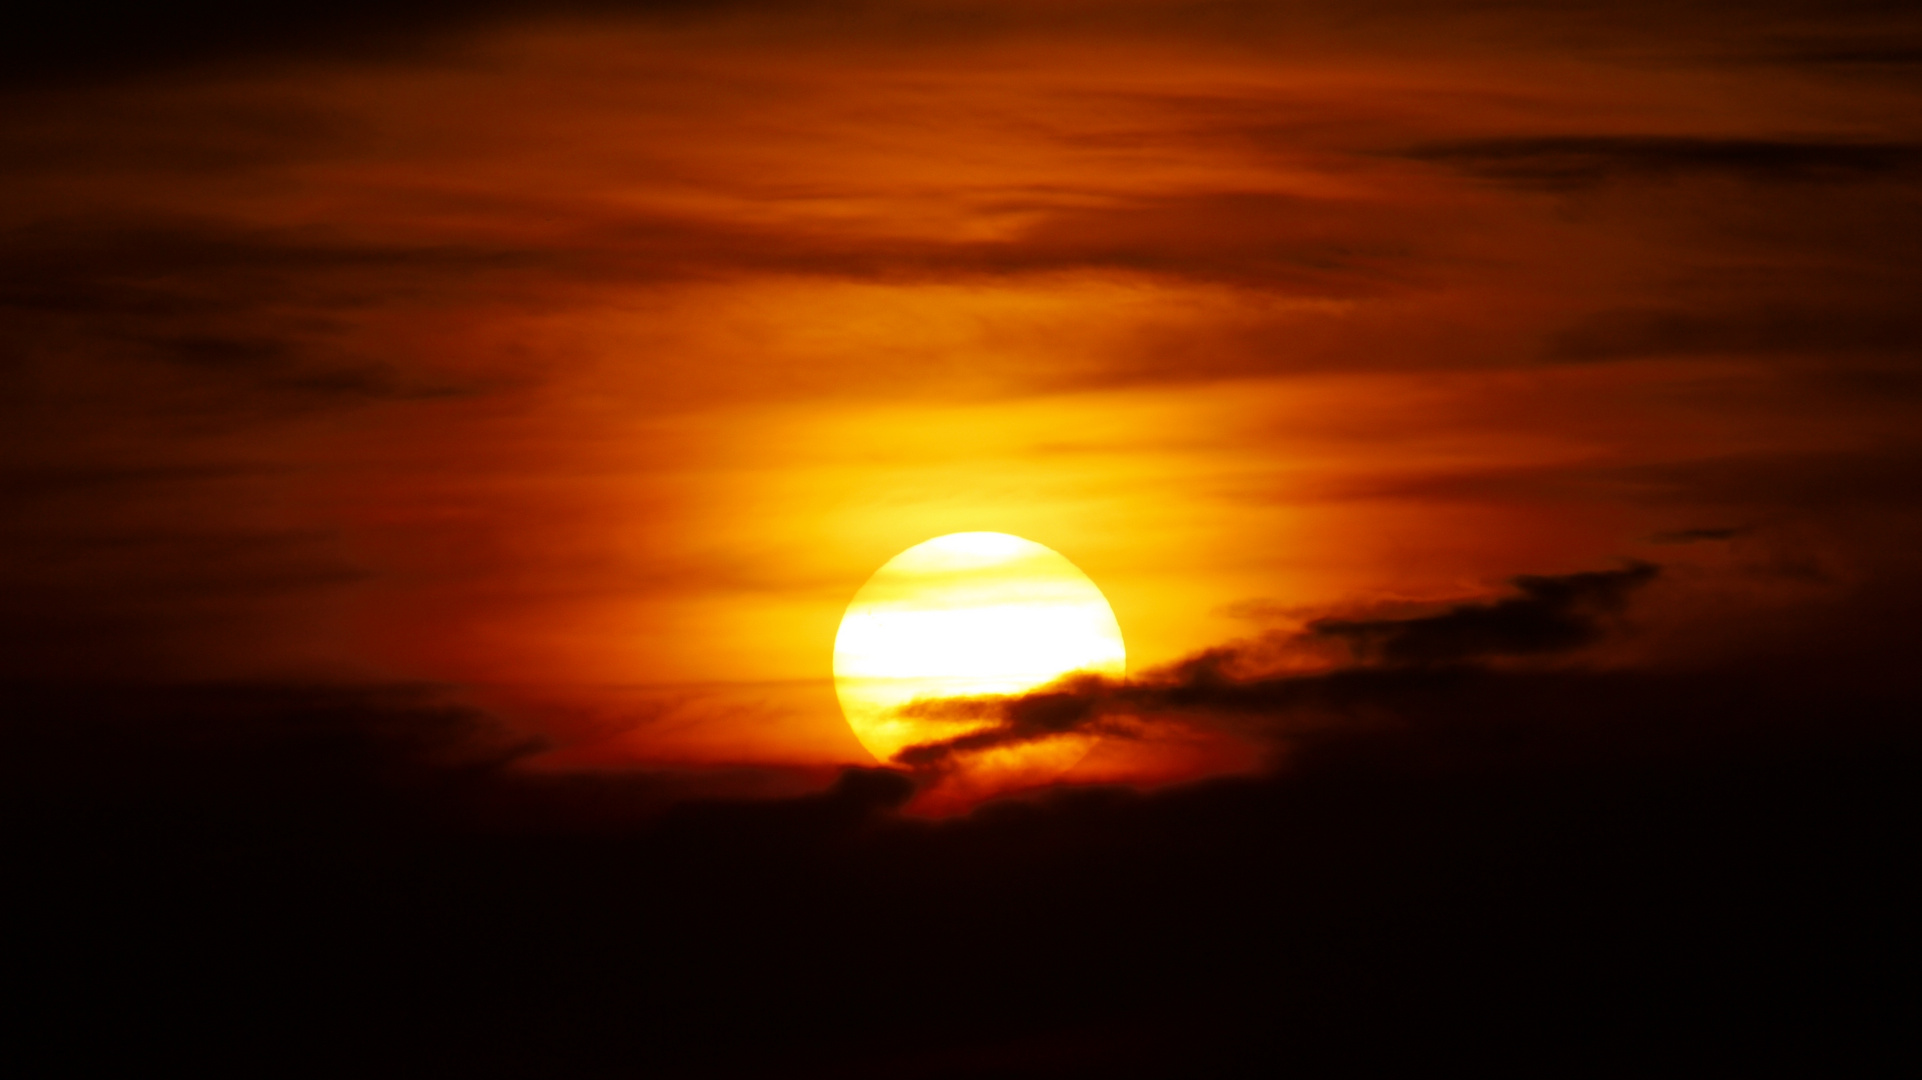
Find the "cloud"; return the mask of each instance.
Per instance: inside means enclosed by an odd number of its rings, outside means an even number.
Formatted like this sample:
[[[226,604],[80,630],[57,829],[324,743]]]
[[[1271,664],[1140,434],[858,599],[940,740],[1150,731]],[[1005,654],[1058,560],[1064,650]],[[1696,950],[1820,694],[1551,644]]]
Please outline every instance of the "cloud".
[[[64,678],[83,672],[113,680],[191,673],[257,674],[262,650],[309,658],[292,666],[311,671],[339,599],[372,580],[377,572],[353,551],[338,523],[302,521],[279,512],[275,502],[289,483],[288,468],[167,446],[150,447],[143,455],[101,454],[78,436],[69,444],[17,444],[22,462],[0,472],[0,488],[17,512],[0,524],[0,671],[14,677]]]
[[[1810,43],[1783,50],[1783,56],[1794,61],[1808,64],[1876,68],[1881,67],[1900,68],[1922,65],[1922,48],[1900,45],[1866,45],[1836,47]]]
[[[156,74],[206,66],[316,60],[416,58],[464,33],[535,16],[610,14],[634,17],[669,17],[794,5],[750,2],[695,3],[690,0],[588,0],[556,6],[520,0],[404,0],[395,4],[353,0],[338,3],[261,5],[240,0],[194,0],[161,8],[128,9],[96,2],[70,4],[31,0],[20,14],[1,54],[6,73],[0,85],[56,84]]]
[[[1730,540],[1752,534],[1756,530],[1751,526],[1733,527],[1700,527],[1663,531],[1651,535],[1646,542],[1662,545],[1680,545],[1707,542]]]
[[[18,798],[71,807],[75,813],[114,816],[146,806],[162,817],[123,822],[133,828],[185,827],[186,821],[163,821],[164,813],[221,815],[246,805],[249,816],[201,823],[250,833],[286,826],[327,827],[322,821],[302,821],[310,814],[337,815],[339,828],[351,829],[368,814],[405,815],[401,802],[423,795],[434,777],[489,770],[532,751],[535,744],[436,687],[413,684],[300,684],[267,682],[187,685],[104,679],[85,684],[53,679],[42,681],[13,680],[0,685],[8,787]]]
[[[1625,179],[1659,179],[1698,175],[1725,175],[1760,183],[1841,183],[1908,174],[1922,163],[1922,145],[1902,142],[1795,141],[1694,136],[1645,135],[1637,136],[1569,135],[1500,138],[1433,143],[1408,151],[1409,157],[1442,164],[1482,179],[1526,188],[1572,190]]]
[[[1922,326],[1909,314],[1886,310],[1808,310],[1789,305],[1774,305],[1745,313],[1653,308],[1616,309],[1583,317],[1573,325],[1552,334],[1546,348],[1546,359],[1561,362],[1588,362],[1655,357],[1716,355],[1749,357],[1803,354],[1833,362],[1838,355],[1878,354],[1904,357],[1922,337]]]
[[[1385,702],[1424,692],[1501,661],[1561,658],[1603,641],[1634,592],[1655,580],[1661,571],[1653,564],[1633,562],[1620,569],[1553,576],[1522,575],[1511,581],[1517,595],[1456,605],[1434,614],[1366,619],[1325,618],[1310,622],[1302,633],[1215,648],[1130,680],[1081,675],[1023,695],[920,701],[905,708],[906,715],[947,720],[992,720],[993,725],[945,740],[907,747],[893,759],[902,766],[939,772],[972,753],[1074,733],[1137,739],[1168,723],[1218,725],[1240,734],[1278,741],[1320,725],[1331,713],[1352,717],[1366,711],[1372,693]],[[1333,644],[1342,654],[1332,669],[1292,671],[1289,660]]]
[[[1310,624],[1309,637],[1345,643],[1361,660],[1392,666],[1420,666],[1569,652],[1599,641],[1605,628],[1602,620],[1621,611],[1632,592],[1657,578],[1660,569],[1652,564],[1634,563],[1622,569],[1555,576],[1520,576],[1512,582],[1520,595],[1484,604],[1463,605],[1437,615],[1408,619],[1370,620],[1323,619]]]
[[[1020,280],[1086,273],[1160,279],[1163,284],[1265,290],[1296,298],[1355,298],[1396,291],[1411,269],[1389,210],[1270,193],[1225,191],[1179,196],[1115,197],[1099,208],[1042,204],[1026,208],[1030,224],[1006,239],[907,238],[854,228],[732,220],[725,215],[527,206],[525,213],[570,219],[542,236],[493,241],[467,232],[404,242],[362,222],[278,228],[140,214],[119,220],[47,219],[8,231],[0,264],[0,313],[17,329],[26,357],[47,366],[141,370],[169,381],[181,410],[203,417],[249,418],[486,392],[501,377],[447,370],[453,362],[381,339],[380,328],[403,315],[419,320],[453,308],[481,327],[536,320],[552,305],[595,309],[607,292],[787,278],[888,286],[1020,284]],[[1033,372],[1033,381],[1104,384],[1233,376],[1288,363],[1270,343],[1195,341],[1196,327],[1154,347],[1182,358],[1114,361],[1112,371]],[[468,369],[515,365],[510,359],[468,358]],[[142,407],[160,409],[169,398],[144,395]]]

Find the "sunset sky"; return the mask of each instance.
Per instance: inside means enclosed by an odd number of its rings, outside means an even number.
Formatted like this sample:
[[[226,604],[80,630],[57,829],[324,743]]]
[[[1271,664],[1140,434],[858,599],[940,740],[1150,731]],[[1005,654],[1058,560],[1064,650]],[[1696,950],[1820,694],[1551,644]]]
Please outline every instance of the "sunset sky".
[[[876,568],[946,532],[1015,533],[1066,555],[1107,594],[1136,680],[1094,690],[1070,720],[1113,741],[1069,774],[1142,787],[1264,773],[1289,759],[1292,671],[1317,677],[1461,664],[1514,677],[1701,680],[1691,717],[1738,730],[1754,717],[1728,701],[1830,691],[1911,701],[1922,596],[1922,19],[1908,4],[1155,2],[361,3],[299,9],[206,0],[121,18],[101,6],[34,4],[0,51],[0,670],[10,693],[111,699],[117,724],[164,698],[259,693],[420,694],[484,718],[501,769],[520,775],[671,776],[702,790],[803,795],[875,762],[835,703],[832,658],[844,610]],[[198,705],[151,706],[162,741]]]

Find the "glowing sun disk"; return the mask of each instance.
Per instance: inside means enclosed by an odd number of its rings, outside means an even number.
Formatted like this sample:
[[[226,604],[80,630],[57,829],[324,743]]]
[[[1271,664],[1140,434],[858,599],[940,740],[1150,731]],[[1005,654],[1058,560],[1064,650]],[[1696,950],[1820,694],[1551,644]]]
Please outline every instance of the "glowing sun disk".
[[[953,738],[990,722],[900,716],[899,707],[917,699],[1018,693],[1079,670],[1118,676],[1125,672],[1125,650],[1116,618],[1099,588],[1069,560],[1045,546],[1000,532],[952,533],[909,548],[878,569],[849,604],[835,642],[834,665],[837,690],[846,717],[863,746],[884,762],[906,746]],[[1086,751],[1086,738],[1066,736],[998,755],[1000,766],[1024,772],[1059,772]]]

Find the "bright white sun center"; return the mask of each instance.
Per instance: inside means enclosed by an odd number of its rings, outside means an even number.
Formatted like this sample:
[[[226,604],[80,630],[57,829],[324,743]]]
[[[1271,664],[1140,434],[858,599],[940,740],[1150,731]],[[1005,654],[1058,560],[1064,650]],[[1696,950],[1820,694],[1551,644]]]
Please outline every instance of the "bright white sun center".
[[[848,721],[864,747],[885,763],[904,747],[951,738],[986,725],[983,720],[939,720],[898,716],[899,707],[917,699],[1018,693],[1079,670],[1117,676],[1125,674],[1125,652],[1117,620],[1099,588],[1069,560],[1043,545],[1000,532],[947,534],[907,549],[877,570],[850,603],[835,642],[834,667],[837,690]],[[1061,758],[1066,746],[1047,756]]]

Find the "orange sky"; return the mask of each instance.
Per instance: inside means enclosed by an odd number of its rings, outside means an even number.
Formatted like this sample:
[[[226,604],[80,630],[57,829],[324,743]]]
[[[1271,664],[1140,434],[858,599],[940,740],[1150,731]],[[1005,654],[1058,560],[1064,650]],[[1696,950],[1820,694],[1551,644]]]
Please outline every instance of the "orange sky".
[[[1359,23],[1338,8],[1054,5],[740,9],[713,16],[496,20],[380,55],[307,54],[159,69],[103,84],[12,87],[2,117],[10,458],[23,509],[6,527],[18,672],[174,679],[395,679],[452,683],[555,742],[554,763],[863,761],[826,683],[836,621],[866,575],[899,550],[946,531],[1005,530],[1064,552],[1109,594],[1137,669],[1313,615],[1490,594],[1514,573],[1561,573],[1652,557],[1712,582],[1676,609],[1746,612],[1726,634],[1760,633],[1773,610],[1912,570],[1917,250],[1922,91],[1909,68],[1790,50],[1773,15],[1733,27],[1686,6],[1603,23],[1572,13],[1527,22],[1465,12]],[[1737,540],[1651,545],[1662,533],[1737,526]]]

